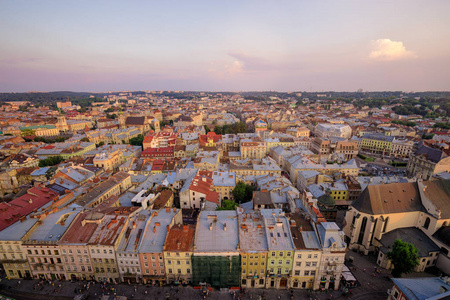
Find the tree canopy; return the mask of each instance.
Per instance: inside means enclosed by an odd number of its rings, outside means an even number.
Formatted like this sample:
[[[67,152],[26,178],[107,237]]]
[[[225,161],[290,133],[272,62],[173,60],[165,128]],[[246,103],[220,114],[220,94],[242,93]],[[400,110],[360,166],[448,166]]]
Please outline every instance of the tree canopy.
[[[64,159],[64,158],[60,156],[51,156],[53,157],[49,157],[43,160],[40,160],[39,163],[39,167],[53,166],[58,164],[65,160]]]
[[[252,186],[245,183],[241,181],[237,183],[235,187],[232,191],[232,195],[233,195],[235,201],[239,203],[243,203],[247,202],[251,200],[253,195],[253,191],[256,189]]]
[[[235,210],[235,208],[237,205],[235,201],[226,199],[224,200],[222,200],[221,206],[216,209],[217,210]]]
[[[144,136],[141,134],[140,134],[136,137],[132,138],[129,140],[129,144],[137,146],[142,146],[143,144]]]
[[[228,134],[245,133],[246,131],[246,124],[242,122],[238,122],[231,125],[217,126],[217,124],[214,128],[214,132],[217,134]]]
[[[391,251],[387,253],[387,257],[393,262],[394,268],[392,271],[392,275],[395,277],[400,277],[404,274],[411,273],[418,264],[419,266],[419,257],[418,255],[419,251],[413,244],[397,239],[395,241]]]

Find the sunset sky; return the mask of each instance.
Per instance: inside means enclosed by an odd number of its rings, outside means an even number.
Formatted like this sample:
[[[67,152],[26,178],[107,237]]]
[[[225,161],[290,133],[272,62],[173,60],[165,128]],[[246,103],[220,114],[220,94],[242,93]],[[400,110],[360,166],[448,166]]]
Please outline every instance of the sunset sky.
[[[450,1],[400,1],[335,1],[210,1],[35,1],[5,0],[0,2],[0,92],[47,91],[85,91],[154,90],[237,91],[248,90],[315,91],[396,90],[411,91],[450,90]]]

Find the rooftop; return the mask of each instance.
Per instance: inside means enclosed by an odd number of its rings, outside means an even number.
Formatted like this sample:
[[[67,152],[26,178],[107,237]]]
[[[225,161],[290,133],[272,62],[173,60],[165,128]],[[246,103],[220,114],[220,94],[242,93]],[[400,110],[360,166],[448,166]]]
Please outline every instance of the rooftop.
[[[267,238],[266,238],[264,222],[262,218],[258,212],[254,212],[248,213],[238,213],[239,237],[240,249],[245,252],[258,251],[267,251]]]
[[[289,221],[284,214],[280,209],[261,209],[261,214],[263,217],[265,225],[266,234],[268,242],[268,250],[294,250],[294,245],[292,237],[290,230]]]
[[[166,238],[167,232],[167,226],[171,224],[174,217],[179,211],[171,209],[169,211],[163,210],[156,211],[152,211],[152,215],[145,226],[144,233],[139,246],[139,253],[162,253],[164,243]]]
[[[197,252],[218,252],[237,251],[237,246],[239,242],[237,215],[236,211],[201,211],[197,225],[195,244]]]

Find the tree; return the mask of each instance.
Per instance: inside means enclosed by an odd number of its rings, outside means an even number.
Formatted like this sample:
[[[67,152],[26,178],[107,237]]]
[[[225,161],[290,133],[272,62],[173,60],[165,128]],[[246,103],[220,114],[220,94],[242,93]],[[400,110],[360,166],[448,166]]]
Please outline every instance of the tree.
[[[235,210],[235,208],[237,205],[235,201],[226,199],[224,200],[222,200],[222,205],[215,210]]]
[[[137,146],[142,146],[143,144],[144,136],[141,134],[140,134],[136,137],[134,137],[129,140],[129,144]]]
[[[205,132],[206,134],[211,131],[207,125],[204,125]]]
[[[218,126],[215,126],[214,128],[214,132],[217,134],[222,134],[222,127]]]
[[[395,277],[401,277],[402,274],[406,274],[412,272],[417,265],[419,265],[419,257],[418,255],[419,251],[413,244],[397,239],[395,241],[391,251],[387,253],[387,257],[393,262],[394,268],[392,271],[392,275]]]
[[[89,138],[87,137],[82,138],[80,141],[83,142],[90,142]]]
[[[49,157],[43,160],[40,160],[39,163],[39,167],[53,166],[58,164],[65,160],[64,159],[64,158],[60,156],[51,156],[53,157]]]
[[[240,203],[244,203],[249,201],[252,199],[254,188],[253,186],[246,184],[241,181],[236,184],[236,185],[234,189],[232,190],[232,194],[236,202]]]

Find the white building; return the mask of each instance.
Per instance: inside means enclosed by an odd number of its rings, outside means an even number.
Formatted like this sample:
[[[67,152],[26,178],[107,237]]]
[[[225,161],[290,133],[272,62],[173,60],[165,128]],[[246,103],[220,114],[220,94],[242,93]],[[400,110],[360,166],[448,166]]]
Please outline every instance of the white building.
[[[348,139],[351,138],[352,134],[352,130],[350,126],[349,125],[339,124],[319,123],[315,128],[315,136],[318,137],[340,137]]]

